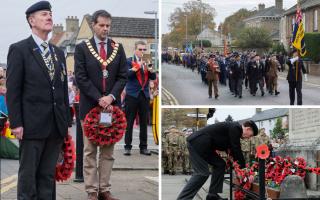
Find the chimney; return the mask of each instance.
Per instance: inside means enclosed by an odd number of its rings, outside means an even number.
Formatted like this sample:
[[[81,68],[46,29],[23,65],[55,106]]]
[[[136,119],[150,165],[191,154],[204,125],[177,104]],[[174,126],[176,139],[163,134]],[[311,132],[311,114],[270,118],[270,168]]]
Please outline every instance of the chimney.
[[[265,9],[265,4],[258,4],[258,10],[260,11]]]
[[[61,24],[54,24],[53,26],[53,30],[52,31],[53,35],[63,32],[63,25]]]
[[[283,0],[275,0],[275,4],[276,8],[277,8],[282,10],[283,8]]]
[[[256,108],[256,114],[261,113],[262,112],[262,108]]]
[[[66,32],[76,32],[79,28],[79,19],[75,16],[68,16],[66,19]]]

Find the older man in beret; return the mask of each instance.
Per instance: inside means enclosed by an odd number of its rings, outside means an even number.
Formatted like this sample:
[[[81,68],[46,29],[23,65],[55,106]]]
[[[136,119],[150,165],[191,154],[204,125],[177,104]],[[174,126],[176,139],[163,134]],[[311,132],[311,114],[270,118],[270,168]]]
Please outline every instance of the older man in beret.
[[[226,122],[218,123],[207,126],[192,134],[187,138],[189,154],[194,173],[179,195],[177,200],[192,200],[202,186],[206,181],[210,175],[209,166],[213,166],[211,182],[206,200],[224,200],[217,194],[223,192],[223,183],[226,164],[224,160],[216,153],[216,150],[230,152],[236,162],[237,160],[241,168],[245,168],[245,161],[241,149],[240,138],[249,138],[258,134],[258,129],[256,125],[253,121],[246,121],[241,125],[237,122]]]
[[[11,45],[8,52],[7,87],[7,99],[10,122],[12,132],[20,142],[19,156],[20,165],[18,175],[17,200],[55,199],[54,191],[55,181],[55,168],[64,138],[68,131],[68,126],[71,127],[71,120],[68,108],[68,97],[67,74],[64,54],[62,50],[49,43],[49,34],[52,30],[53,26],[51,7],[50,3],[46,1],[40,1],[29,7],[26,11],[26,15],[27,21],[31,29],[31,36],[25,39]]]

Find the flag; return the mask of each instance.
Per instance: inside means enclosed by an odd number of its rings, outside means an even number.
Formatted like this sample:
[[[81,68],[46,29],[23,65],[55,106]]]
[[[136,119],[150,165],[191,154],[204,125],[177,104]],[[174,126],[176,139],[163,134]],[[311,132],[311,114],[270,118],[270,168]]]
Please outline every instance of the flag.
[[[224,56],[227,56],[228,52],[228,49],[226,36],[225,35],[224,44]]]
[[[292,46],[299,50],[301,56],[307,55],[306,54],[306,49],[304,41],[304,31],[302,18],[302,14],[301,9],[299,3],[297,5],[296,20],[294,25],[292,42]]]

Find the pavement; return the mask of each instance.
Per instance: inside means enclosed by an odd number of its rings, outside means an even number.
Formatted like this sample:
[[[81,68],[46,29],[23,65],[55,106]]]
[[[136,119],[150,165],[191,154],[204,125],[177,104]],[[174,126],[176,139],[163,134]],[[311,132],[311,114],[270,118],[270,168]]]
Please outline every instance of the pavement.
[[[161,182],[162,188],[162,199],[167,200],[176,200],[177,197],[187,182],[190,178],[190,176],[186,175],[173,175],[175,176],[167,175],[162,175],[162,184]],[[194,200],[205,200],[208,193],[211,179],[211,177],[209,177],[205,184],[204,184],[195,197]],[[229,184],[225,183],[223,185],[223,192],[219,194],[222,198],[226,198],[230,199],[230,188]],[[315,191],[307,190],[307,194],[309,198],[318,199],[320,199],[320,191]],[[226,173],[225,178],[229,179],[227,174]]]
[[[158,200],[158,193],[159,177],[158,166],[159,158],[157,154],[158,150],[158,146],[154,144],[151,127],[148,127],[148,148],[155,153],[149,156],[140,155],[138,146],[139,144],[139,130],[134,127],[133,136],[133,148],[131,156],[123,156],[124,146],[124,138],[116,144],[114,152],[115,164],[114,162],[113,171],[111,176],[112,194],[116,197],[122,200]],[[0,200],[12,200],[16,199],[17,187],[17,175],[19,164],[17,160],[2,159],[0,160],[1,178],[1,189]],[[84,183],[80,183],[74,182],[74,174],[67,182],[57,183],[56,190],[57,200],[83,200],[87,199],[87,195],[84,189]],[[71,132],[72,137],[75,139],[76,129],[74,125]]]
[[[229,90],[228,86],[218,84],[219,93],[219,97],[217,100],[208,98],[208,86],[202,83],[200,74],[195,71],[193,72],[189,69],[184,68],[183,66],[179,66],[163,63],[162,66],[162,104],[165,105],[289,105],[289,88],[288,83],[286,80],[286,72],[279,73],[278,86],[278,90],[281,93],[277,96],[266,93],[262,98],[259,88],[256,96],[252,96],[249,92],[250,91],[243,86],[243,98],[241,99],[234,97]],[[303,105],[320,105],[320,99],[319,95],[320,89],[320,77],[316,76],[308,75],[308,82],[304,81],[302,89],[303,99]]]

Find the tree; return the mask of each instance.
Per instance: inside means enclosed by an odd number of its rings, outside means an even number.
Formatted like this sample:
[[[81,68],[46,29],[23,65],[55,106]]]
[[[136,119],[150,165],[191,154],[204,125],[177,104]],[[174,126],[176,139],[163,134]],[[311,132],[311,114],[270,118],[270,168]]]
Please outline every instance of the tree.
[[[239,30],[241,30],[244,25],[245,25],[243,21],[244,19],[248,18],[253,15],[256,14],[257,11],[256,10],[250,11],[244,8],[240,9],[236,12],[225,19],[222,25],[222,30],[224,35],[228,35],[229,32],[233,37],[237,38]]]
[[[272,131],[272,138],[277,138],[281,139],[284,138],[284,134],[285,132],[283,128],[282,130],[282,118],[277,118],[275,126],[273,130]]]
[[[225,118],[225,122],[233,122],[234,121],[231,115],[228,115],[226,119]]]
[[[186,29],[187,28],[188,40],[189,41],[195,40],[197,35],[201,32],[201,14],[202,16],[202,21],[203,27],[207,27],[214,30],[215,26],[214,18],[216,15],[215,9],[206,3],[202,3],[198,1],[190,1],[183,4],[183,8],[176,8],[174,12],[170,15],[169,20],[169,27],[171,28],[171,32],[169,33],[170,45],[176,47],[181,48],[184,43],[185,43]],[[186,26],[186,19],[187,21],[187,27]]]
[[[313,61],[317,63],[320,62],[320,33],[305,33],[305,39],[304,37],[307,53],[305,57],[312,59]]]
[[[275,53],[281,53],[285,54],[286,52],[286,51],[283,44],[278,42],[279,43],[274,43],[272,47],[272,51]]]
[[[253,27],[255,28],[244,28],[240,33],[236,43],[237,45],[238,46],[242,48],[262,48],[267,49],[271,47],[272,43],[272,42],[269,31],[263,28],[259,28]]]
[[[204,48],[210,48],[212,45],[210,41],[208,40],[202,40],[202,44]],[[201,40],[197,40],[193,42],[193,47],[196,47],[199,46],[197,47],[201,46]]]

